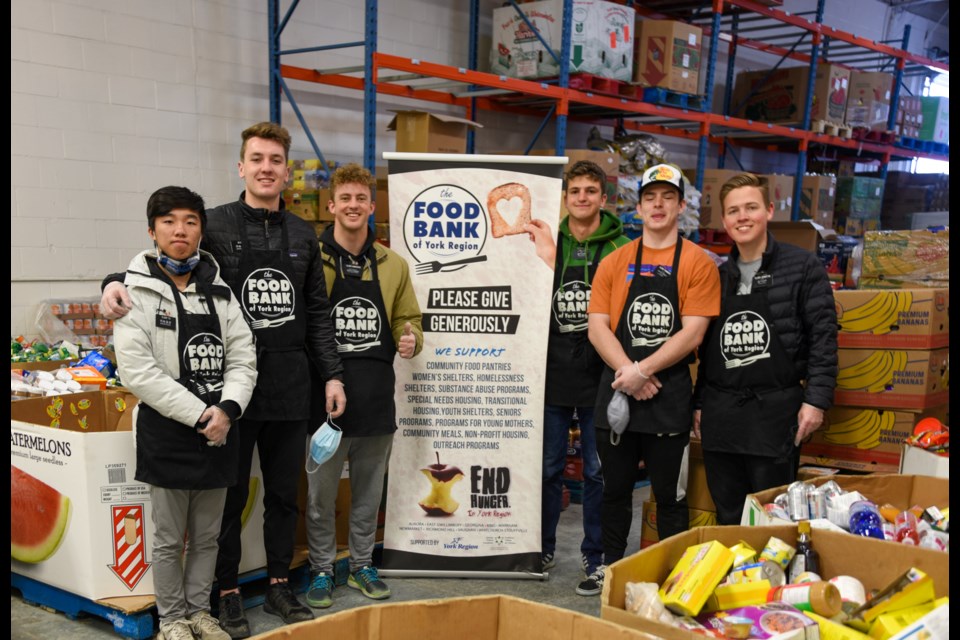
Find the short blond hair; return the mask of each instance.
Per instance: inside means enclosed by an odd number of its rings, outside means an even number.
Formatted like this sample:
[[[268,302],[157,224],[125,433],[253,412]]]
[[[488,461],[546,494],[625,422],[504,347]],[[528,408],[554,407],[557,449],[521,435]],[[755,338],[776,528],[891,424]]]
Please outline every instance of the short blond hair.
[[[356,163],[350,163],[338,167],[334,172],[330,180],[330,185],[331,199],[335,198],[337,189],[341,186],[347,184],[359,184],[367,186],[370,190],[372,196],[376,182],[375,178],[368,169]]]
[[[287,129],[276,123],[270,122],[262,122],[253,125],[244,130],[241,135],[242,139],[242,143],[240,151],[240,160],[243,161],[248,140],[255,137],[278,142],[283,146],[285,161],[289,156],[289,151],[291,144],[291,137]]]
[[[745,187],[754,187],[760,190],[763,200],[763,205],[765,209],[769,207],[771,203],[769,195],[769,188],[767,179],[751,173],[742,173],[732,177],[724,183],[720,190],[721,206],[721,210],[725,209],[724,204],[726,198],[731,191]]]

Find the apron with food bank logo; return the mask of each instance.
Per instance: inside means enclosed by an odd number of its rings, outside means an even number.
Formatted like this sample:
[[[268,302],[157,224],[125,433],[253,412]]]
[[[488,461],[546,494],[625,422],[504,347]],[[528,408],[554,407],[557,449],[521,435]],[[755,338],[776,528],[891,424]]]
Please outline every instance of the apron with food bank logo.
[[[282,241],[279,250],[251,249],[246,226],[241,216],[239,222],[242,244],[238,273],[239,281],[233,288],[254,334],[257,350],[257,383],[245,417],[254,420],[307,420],[310,414],[310,372],[305,343],[306,331],[306,310],[302,293],[294,284],[295,270],[290,254],[286,220],[281,220]]]
[[[591,283],[601,259],[602,245],[579,244],[571,250],[568,262],[577,262],[577,266],[567,266],[562,257],[563,237],[558,235],[557,243],[558,251],[554,274],[552,309],[548,347],[545,404],[564,406],[591,406],[596,399],[596,383],[600,378],[604,365],[602,360],[588,339],[588,320],[587,309],[590,301]],[[595,251],[593,256],[588,255],[591,248]]]
[[[135,476],[137,480],[162,488],[199,490],[229,487],[236,483],[239,443],[236,429],[230,428],[224,447],[207,447],[207,438],[191,425],[186,425],[164,416],[143,402],[138,407],[136,441],[137,468]],[[210,292],[198,282],[197,287],[206,302],[209,313],[203,314],[186,313],[179,290],[171,283],[177,310],[176,318],[172,318],[157,311],[157,331],[177,331],[179,370],[177,381],[210,406],[220,401],[223,379],[225,350],[220,330],[220,323]]]
[[[651,276],[641,276],[643,243],[640,239],[635,262],[635,273],[628,292],[627,301],[614,332],[629,359],[635,362],[642,360],[654,352],[673,335],[681,330],[679,307],[678,272],[683,239],[678,235],[674,258],[671,271],[659,265]],[[695,361],[692,353],[673,365],[655,374],[663,386],[652,399],[641,401],[629,398],[630,416],[627,431],[646,433],[687,433],[692,423],[692,381],[688,365]],[[614,379],[614,370],[605,367],[597,397],[596,425],[601,428],[609,429],[605,411],[614,392],[610,386]]]
[[[720,316],[715,320],[705,348],[706,378],[702,393],[701,430],[702,445],[705,450],[775,457],[792,456],[797,425],[797,415],[804,395],[793,366],[772,324],[767,292],[772,283],[772,275],[761,270],[754,275],[750,294],[734,296],[734,291],[724,291]]]
[[[394,401],[395,375],[393,365],[396,349],[380,287],[375,249],[371,246],[364,257],[358,262],[331,249],[336,261],[336,277],[331,290],[331,317],[334,324],[338,352],[343,362],[345,390],[349,398],[346,410],[336,421],[346,437],[359,437],[391,434],[396,430],[396,410]],[[365,260],[370,264],[372,280],[361,280]]]

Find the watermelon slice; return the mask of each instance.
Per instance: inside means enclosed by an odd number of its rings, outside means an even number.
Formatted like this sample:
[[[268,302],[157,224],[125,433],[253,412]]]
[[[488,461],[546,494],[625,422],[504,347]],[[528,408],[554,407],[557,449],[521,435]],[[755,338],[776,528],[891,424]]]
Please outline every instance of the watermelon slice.
[[[31,563],[39,563],[52,556],[62,542],[68,523],[71,507],[70,499],[36,478],[18,468],[11,466],[11,557],[22,562]]]

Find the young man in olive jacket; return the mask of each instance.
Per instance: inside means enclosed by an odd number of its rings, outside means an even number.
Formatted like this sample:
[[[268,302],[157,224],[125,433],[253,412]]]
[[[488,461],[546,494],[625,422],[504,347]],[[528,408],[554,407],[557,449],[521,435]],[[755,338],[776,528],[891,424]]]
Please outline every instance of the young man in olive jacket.
[[[289,623],[312,619],[312,611],[297,600],[288,583],[298,516],[297,490],[311,408],[310,359],[324,378],[326,411],[336,418],[344,411],[343,365],[337,352],[317,238],[312,226],[284,209],[281,194],[288,178],[287,158],[291,141],[288,131],[276,123],[262,122],[243,130],[238,172],[247,187],[238,200],[209,210],[202,246],[220,263],[222,276],[238,299],[256,339],[258,382],[240,425],[240,466],[237,484],[228,490],[220,536],[216,573],[220,591],[220,623],[232,638],[247,638],[250,632],[237,582],[241,553],[241,515],[249,493],[249,478],[254,446],[258,448],[265,493],[263,534],[269,582],[263,609]],[[125,314],[130,305],[125,287],[112,281],[104,290],[100,309],[111,318]]]
[[[832,290],[824,267],[815,255],[793,245],[777,242],[767,227],[774,214],[766,182],[752,174],[740,174],[728,180],[720,190],[723,228],[736,244],[720,271],[722,292],[720,316],[711,323],[701,348],[695,398],[694,435],[701,437],[708,485],[717,509],[719,525],[739,524],[746,495],[792,482],[795,478],[800,442],[821,426],[824,412],[832,406],[837,372],[837,320]]]

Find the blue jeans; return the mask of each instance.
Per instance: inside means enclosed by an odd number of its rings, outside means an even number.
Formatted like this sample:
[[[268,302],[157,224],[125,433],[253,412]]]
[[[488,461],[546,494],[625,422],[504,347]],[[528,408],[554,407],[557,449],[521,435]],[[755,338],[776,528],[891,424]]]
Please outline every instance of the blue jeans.
[[[582,507],[584,536],[580,548],[588,566],[588,574],[603,562],[600,513],[603,493],[603,485],[596,445],[596,436],[593,407],[565,407],[554,405],[544,405],[544,426],[542,480],[542,553],[556,553],[556,532],[562,505],[562,476],[566,461],[570,428],[575,408],[579,420],[584,482]]]

